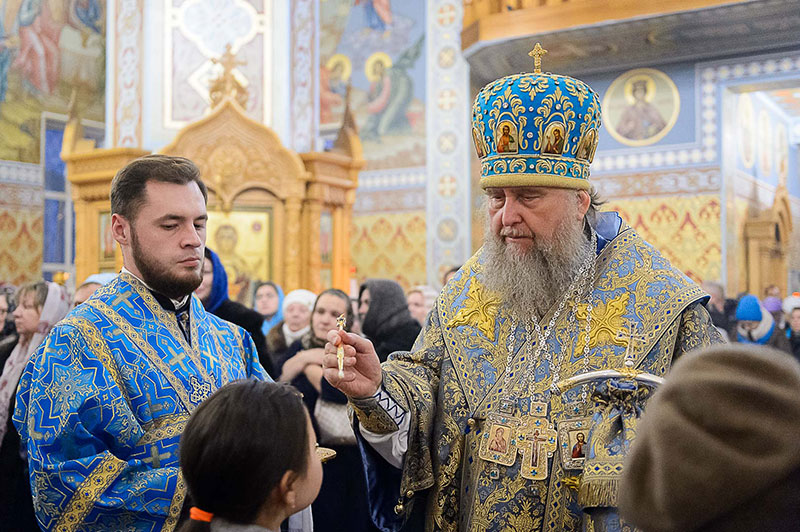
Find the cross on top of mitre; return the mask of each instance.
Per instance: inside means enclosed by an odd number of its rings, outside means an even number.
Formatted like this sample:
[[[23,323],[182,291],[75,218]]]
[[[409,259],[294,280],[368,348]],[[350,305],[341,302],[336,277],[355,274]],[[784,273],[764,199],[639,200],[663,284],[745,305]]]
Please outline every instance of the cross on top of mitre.
[[[528,54],[529,56],[534,58],[534,73],[541,73],[541,60],[542,56],[546,54],[547,50],[543,48],[538,41],[535,46]]]

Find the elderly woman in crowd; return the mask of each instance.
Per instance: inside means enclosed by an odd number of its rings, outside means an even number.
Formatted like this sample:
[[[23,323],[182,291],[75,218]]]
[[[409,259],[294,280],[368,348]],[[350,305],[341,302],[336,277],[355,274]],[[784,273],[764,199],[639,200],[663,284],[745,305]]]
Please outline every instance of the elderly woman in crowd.
[[[288,347],[301,338],[310,330],[310,323],[311,313],[317,297],[313,292],[303,289],[297,289],[287,293],[280,308],[284,318],[272,327],[266,338],[269,355],[273,365],[279,373],[279,366],[285,357]]]
[[[19,379],[29,359],[44,340],[51,328],[68,313],[71,301],[64,288],[52,282],[41,281],[22,286],[18,293],[18,305],[13,314],[19,339],[14,349],[6,361],[0,377],[0,480],[0,522],[3,530],[38,530],[33,510],[27,465],[17,432],[12,425],[12,416],[15,404],[15,393]]]

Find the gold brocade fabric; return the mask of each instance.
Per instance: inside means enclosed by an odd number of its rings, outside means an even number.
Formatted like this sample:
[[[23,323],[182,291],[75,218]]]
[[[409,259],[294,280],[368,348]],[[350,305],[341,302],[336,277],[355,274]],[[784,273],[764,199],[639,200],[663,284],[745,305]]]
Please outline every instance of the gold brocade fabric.
[[[483,289],[481,251],[470,259],[440,295],[412,352],[394,354],[383,366],[384,389],[411,415],[408,449],[403,467],[398,512],[407,514],[413,505],[426,504],[426,530],[467,531],[499,530],[554,531],[580,530],[584,515],[577,501],[575,471],[564,471],[557,451],[550,460],[547,480],[525,480],[519,473],[521,458],[511,466],[498,466],[478,458],[480,440],[489,414],[497,410],[503,373],[508,359],[507,341],[512,333],[512,319],[497,297]],[[635,325],[642,340],[634,348],[636,368],[663,377],[674,358],[689,350],[721,341],[701,303],[704,294],[697,286],[629,228],[625,227],[599,254],[592,293],[592,321],[588,370],[622,367],[628,341],[620,341],[616,334],[621,326]],[[561,360],[560,380],[584,372],[583,353],[584,339],[578,332],[584,328],[587,306],[578,306],[575,312],[565,312],[557,322],[546,346],[554,360]],[[533,391],[549,399],[549,421],[554,425],[579,413],[577,389],[568,391],[564,399],[548,394],[552,379],[547,360],[527,360],[523,327],[520,323],[515,331],[513,375],[518,375],[532,362],[535,366]],[[499,467],[499,474],[491,478],[490,469]],[[416,494],[425,489],[426,496]]]

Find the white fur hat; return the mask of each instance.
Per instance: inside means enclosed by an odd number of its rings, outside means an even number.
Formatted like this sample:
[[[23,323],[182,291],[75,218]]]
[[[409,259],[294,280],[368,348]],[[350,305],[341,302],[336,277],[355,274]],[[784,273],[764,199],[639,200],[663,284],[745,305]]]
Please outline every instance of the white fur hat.
[[[289,306],[294,303],[300,303],[306,305],[310,311],[312,311],[317,297],[313,292],[305,289],[297,289],[288,293],[285,297],[282,306],[282,311],[285,315]]]

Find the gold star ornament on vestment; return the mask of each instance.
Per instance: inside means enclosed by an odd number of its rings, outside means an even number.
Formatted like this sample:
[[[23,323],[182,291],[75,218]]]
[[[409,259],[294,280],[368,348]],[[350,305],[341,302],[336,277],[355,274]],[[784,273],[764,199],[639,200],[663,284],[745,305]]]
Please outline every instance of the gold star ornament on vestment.
[[[627,292],[617,297],[593,306],[591,317],[591,327],[589,341],[590,348],[600,345],[614,344],[624,347],[628,345],[628,338],[619,336],[618,332],[625,326],[626,321],[624,317],[627,307],[629,296]],[[585,322],[588,316],[588,307],[585,303],[577,306],[576,315],[577,319]],[[586,332],[581,330],[578,341],[578,345],[584,345]]]
[[[477,329],[484,334],[485,337],[491,341],[495,341],[495,326],[497,314],[500,305],[500,301],[498,297],[481,288],[480,284],[473,280],[470,285],[466,299],[463,304],[463,306],[447,325],[451,328],[464,325],[470,326]]]

